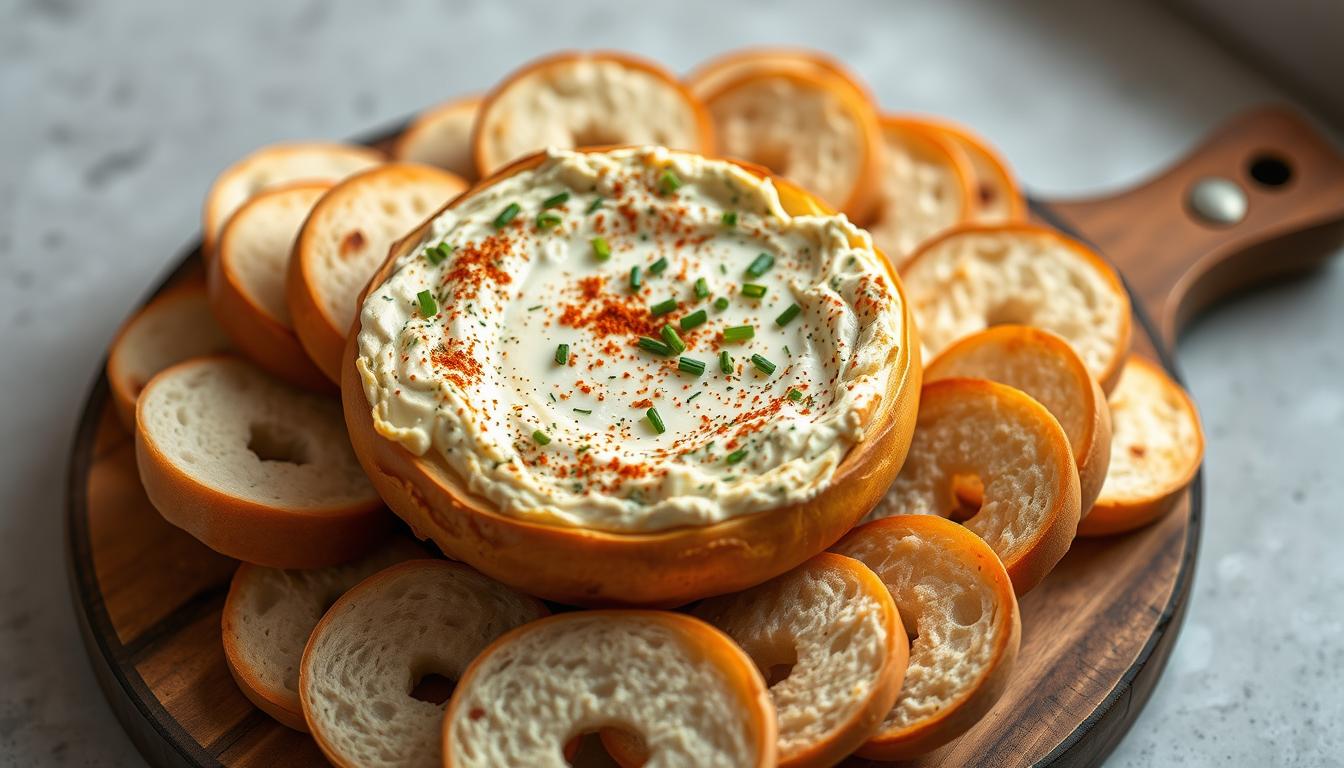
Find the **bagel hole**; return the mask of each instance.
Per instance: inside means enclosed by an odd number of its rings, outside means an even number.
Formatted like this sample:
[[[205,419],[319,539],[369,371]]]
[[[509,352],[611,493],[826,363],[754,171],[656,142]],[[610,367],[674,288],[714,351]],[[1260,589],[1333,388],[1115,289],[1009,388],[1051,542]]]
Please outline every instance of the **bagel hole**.
[[[615,725],[608,725],[595,730],[586,731],[570,740],[565,747],[565,756],[570,765],[597,766],[623,765],[618,758],[623,756],[629,765],[642,765],[648,761],[648,750],[642,735],[627,727]],[[607,748],[609,743],[615,748]]]
[[[979,513],[984,500],[984,483],[978,475],[971,473],[959,473],[952,476],[950,494],[953,506],[948,515],[948,519],[960,523],[964,523]]]
[[[977,624],[983,615],[983,608],[978,595],[972,592],[966,592],[957,596],[952,603],[952,619],[959,625],[968,627]]]
[[[305,442],[297,435],[275,425],[263,423],[252,423],[249,428],[249,439],[247,447],[259,460],[265,462],[269,461],[303,465],[309,463],[310,459]]]
[[[987,312],[985,320],[987,325],[991,327],[1002,325],[1031,325],[1034,317],[1033,308],[1029,302],[1019,299],[1010,299],[997,304]]]
[[[457,682],[450,678],[430,671],[417,679],[410,692],[410,696],[415,699],[436,705],[442,705],[450,699]],[[485,714],[482,712],[478,715],[474,709],[469,715],[474,719],[478,719]]]

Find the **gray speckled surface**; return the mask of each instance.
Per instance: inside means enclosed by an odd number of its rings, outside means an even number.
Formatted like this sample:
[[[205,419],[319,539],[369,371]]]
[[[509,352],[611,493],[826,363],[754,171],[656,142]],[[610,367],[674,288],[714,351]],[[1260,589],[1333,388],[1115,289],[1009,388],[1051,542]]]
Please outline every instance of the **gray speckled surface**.
[[[1033,190],[1053,194],[1090,192],[1134,181],[1172,159],[1202,132],[1241,107],[1279,96],[1272,85],[1163,11],[1140,3],[854,3],[674,2],[656,10],[632,3],[586,3],[566,11],[553,4],[480,2],[220,3],[0,0],[0,337],[3,440],[0,467],[0,765],[139,765],[139,759],[97,691],[76,632],[60,553],[65,458],[81,399],[118,322],[196,227],[199,198],[215,171],[249,148],[286,137],[343,137],[443,97],[484,87],[530,55],[565,46],[629,48],[684,69],[709,54],[743,43],[794,42],[838,52],[868,78],[886,107],[939,112],[965,121],[997,140]],[[1208,429],[1207,524],[1192,607],[1165,678],[1111,763],[1115,765],[1322,765],[1344,752],[1344,557],[1344,517],[1337,514],[1344,481],[1337,444],[1344,431],[1344,270],[1338,261],[1323,272],[1220,308],[1190,331],[1179,350]]]

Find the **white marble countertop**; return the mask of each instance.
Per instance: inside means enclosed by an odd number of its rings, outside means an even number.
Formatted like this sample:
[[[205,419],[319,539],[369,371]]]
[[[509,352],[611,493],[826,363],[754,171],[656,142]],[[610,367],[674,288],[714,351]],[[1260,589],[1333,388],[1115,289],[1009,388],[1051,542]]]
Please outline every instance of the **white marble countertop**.
[[[66,454],[83,397],[118,322],[196,230],[200,197],[215,172],[250,148],[280,139],[348,136],[442,98],[485,87],[528,57],[563,46],[629,48],[683,70],[710,54],[742,44],[787,42],[831,49],[868,78],[886,108],[935,112],[965,121],[997,141],[1033,191],[1054,195],[1092,192],[1132,182],[1167,163],[1217,122],[1245,106],[1284,97],[1267,81],[1164,10],[1143,3],[857,2],[724,2],[680,0],[656,8],[637,3],[367,2],[96,3],[91,0],[0,0],[0,337],[3,440],[0,460],[0,765],[141,765],[97,688],[78,637],[62,562],[61,522]],[[1322,272],[1219,308],[1188,332],[1179,353],[1208,429],[1207,522],[1190,611],[1166,673],[1145,711],[1113,756],[1112,765],[1320,765],[1344,753],[1344,560],[1336,551],[1344,539],[1344,480],[1337,447],[1344,423],[1344,268],[1338,260]]]

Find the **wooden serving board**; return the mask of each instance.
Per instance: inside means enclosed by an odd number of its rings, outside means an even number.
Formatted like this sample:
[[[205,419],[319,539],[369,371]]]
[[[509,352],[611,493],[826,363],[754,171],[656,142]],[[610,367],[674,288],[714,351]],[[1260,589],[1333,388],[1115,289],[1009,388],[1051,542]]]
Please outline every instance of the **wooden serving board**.
[[[101,376],[87,398],[70,462],[66,533],[68,566],[76,613],[98,679],[117,716],[147,760],[155,766],[296,766],[325,764],[310,738],[275,723],[250,704],[229,677],[220,642],[220,612],[235,563],[165,522],[149,504],[139,483],[132,441],[112,412],[106,379]],[[1283,109],[1265,109],[1242,115],[1226,124],[1171,169],[1133,189],[1095,199],[1031,204],[1035,217],[1094,244],[1117,265],[1127,280],[1135,311],[1134,350],[1157,358],[1175,376],[1172,343],[1183,322],[1209,302],[1279,274],[1313,266],[1344,240],[1344,158],[1301,118]],[[1079,766],[1100,764],[1133,722],[1163,670],[1186,610],[1203,519],[1199,476],[1174,511],[1157,523],[1125,536],[1079,541],[1054,572],[1022,601],[1022,648],[1009,690],[986,718],[960,739],[917,762],[918,766],[1023,765]],[[1249,204],[1244,220],[1227,226],[1205,223],[1186,204],[1193,183],[1211,175],[1231,180],[1243,189]],[[165,284],[199,271],[198,250],[192,246]]]

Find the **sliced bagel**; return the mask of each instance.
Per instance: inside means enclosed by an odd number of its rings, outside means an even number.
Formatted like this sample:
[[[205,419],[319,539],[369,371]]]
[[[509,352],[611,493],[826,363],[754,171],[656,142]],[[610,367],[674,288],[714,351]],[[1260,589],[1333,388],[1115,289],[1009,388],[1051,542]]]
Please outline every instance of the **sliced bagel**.
[[[566,766],[562,751],[573,736],[612,727],[635,734],[647,745],[651,764],[738,767],[776,765],[776,720],[765,682],[746,654],[719,630],[691,616],[661,611],[602,610],[560,614],[530,624],[501,637],[479,656],[459,682],[443,724],[444,766],[464,768],[478,766]]]
[[[754,71],[775,71],[785,69],[840,78],[848,83],[851,89],[868,95],[868,100],[872,101],[868,86],[839,60],[824,52],[805,48],[768,46],[738,49],[714,58],[700,65],[685,78],[688,87],[696,97],[703,99],[721,86],[738,78],[744,73]]]
[[[502,634],[548,614],[541,602],[503,586],[464,565],[442,560],[413,560],[389,567],[360,582],[336,601],[313,630],[302,657],[299,678],[300,701],[308,727],[324,755],[340,768],[437,768],[445,764],[441,751],[441,738],[447,695],[436,701],[416,697],[418,686],[435,677],[449,681],[463,679],[473,659]]]
[[[876,730],[897,699],[908,659],[908,642],[901,619],[885,585],[863,563],[831,553],[822,553],[790,572],[748,590],[703,601],[692,612],[727,633],[764,672],[777,713],[780,766],[831,766],[863,744]]]
[[[195,358],[166,369],[148,382],[137,403],[136,456],[147,497],[165,518],[219,552],[251,563],[280,568],[313,568],[340,564],[360,555],[376,542],[390,520],[355,458],[335,400],[293,389],[242,360],[228,356]]]
[[[996,224],[1024,220],[1026,213],[1025,199],[1012,171],[997,150],[984,139],[963,126],[946,120],[924,120],[925,125],[940,132],[959,146],[969,159],[975,184],[976,200],[972,218],[979,224]]]
[[[392,157],[397,161],[420,163],[438,167],[469,181],[476,179],[476,171],[471,142],[473,127],[482,101],[481,97],[473,95],[439,105],[420,114],[397,139],[391,151]]]
[[[386,256],[390,245],[466,188],[466,182],[453,174],[427,166],[405,163],[390,163],[361,172],[336,185],[314,205],[295,243],[282,298],[306,353],[330,382],[338,382],[340,361],[346,335],[355,319],[358,296]]]
[[[299,697],[299,668],[305,645],[323,614],[341,595],[368,576],[400,561],[427,557],[426,551],[407,537],[395,537],[363,557],[346,564],[311,570],[284,570],[243,563],[234,574],[222,614],[222,636],[226,662],[233,677],[245,695],[262,710],[287,727],[307,732]]]
[[[223,352],[229,348],[229,340],[216,322],[210,310],[204,283],[196,279],[164,291],[127,320],[117,334],[110,348],[106,368],[106,373],[118,416],[128,429],[134,430],[136,401],[145,384],[162,370],[189,358]]]
[[[674,76],[655,63],[625,54],[610,52],[565,52],[534,61],[511,74],[487,96],[480,109],[473,132],[473,152],[478,173],[482,178],[521,156],[550,147],[569,148],[605,145],[657,145],[707,154],[714,146],[709,118],[704,108]]]
[[[991,225],[965,225],[926,242],[900,270],[917,318],[927,359],[966,335],[1000,324],[1028,325],[1051,330],[1070,343],[1107,393],[1114,387],[1129,347],[1131,328],[1130,301],[1116,270],[1085,246],[1050,229],[1024,224]]]
[[[904,466],[885,497],[867,519],[906,514],[928,514],[955,518],[986,541],[1002,560],[1019,595],[1026,593],[1043,579],[1068,550],[1076,532],[1080,514],[1079,478],[1068,440],[1056,419],[1041,404],[1017,389],[983,379],[944,379],[924,386],[913,440]],[[983,502],[978,509],[963,510],[956,490],[963,481],[979,485]]]
[[[336,181],[350,174],[377,164],[383,160],[381,153],[368,148],[336,143],[318,142],[298,142],[271,145],[254,151],[225,170],[216,178],[207,194],[203,210],[202,252],[207,261],[212,258],[218,237],[229,217],[246,201],[261,191],[274,186],[302,181]]]
[[[1114,424],[1109,469],[1093,510],[1079,527],[1078,534],[1086,536],[1108,535],[1132,530],[1154,521],[1169,511],[1193,478],[1203,458],[1204,438],[1197,410],[1189,395],[1156,364],[1144,358],[1131,356],[1126,363],[1119,383],[1110,398],[1110,412]]]
[[[877,204],[867,227],[875,242],[896,266],[903,264],[921,243],[935,235],[971,218],[974,213],[976,195],[970,163],[962,149],[953,141],[922,121],[896,116],[883,116],[880,120],[884,145]]]
[[[849,81],[821,70],[815,72],[789,65],[762,64],[745,69],[704,94],[705,103],[712,118],[718,150],[726,156],[759,164],[793,181],[852,218],[863,219],[876,202],[881,163],[882,139],[876,113],[866,93]]]
[[[1099,385],[1070,345],[1060,337],[1048,331],[1024,326],[1007,325],[990,328],[955,342],[925,367],[925,382],[961,377],[983,378],[999,382],[1023,391],[1045,406],[1060,424],[1069,440],[1080,477],[1081,508],[1084,518],[1097,498],[1106,477],[1111,453],[1111,413]]]
[[[958,524],[928,515],[900,515],[859,526],[831,549],[861,561],[874,571],[891,592],[912,643],[902,691],[874,737],[856,751],[862,756],[879,760],[902,760],[926,753],[959,736],[986,714],[1005,690],[1018,652],[1021,632],[1019,610],[1010,579],[998,557],[982,541]]]

